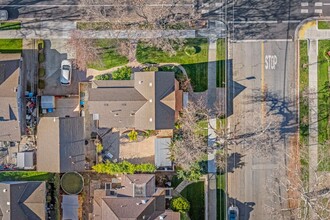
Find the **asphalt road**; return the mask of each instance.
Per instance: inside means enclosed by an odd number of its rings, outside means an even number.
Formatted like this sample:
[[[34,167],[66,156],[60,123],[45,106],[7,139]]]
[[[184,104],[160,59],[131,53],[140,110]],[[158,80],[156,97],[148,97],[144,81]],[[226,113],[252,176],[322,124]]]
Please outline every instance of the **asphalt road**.
[[[208,4],[202,3],[200,7],[203,12],[203,16],[210,18],[224,20],[228,25],[231,34],[231,38],[235,40],[258,39],[286,39],[294,37],[294,32],[299,23],[305,19],[316,16],[330,16],[330,0],[226,0],[210,0]]]
[[[232,143],[229,147],[230,151],[228,170],[228,205],[233,204],[238,205],[240,212],[240,219],[244,220],[251,219],[255,220],[262,219],[278,219],[278,216],[273,218],[270,214],[271,208],[280,209],[287,209],[287,204],[277,196],[274,196],[273,192],[280,192],[281,196],[286,197],[285,190],[281,190],[274,179],[278,175],[284,175],[284,166],[287,162],[285,154],[290,148],[290,142],[297,131],[297,106],[295,101],[296,77],[294,67],[295,59],[294,42],[259,42],[242,42],[233,44],[233,78],[229,81],[230,89],[235,97],[233,103],[233,113],[229,118],[230,128],[233,134],[236,144]]]

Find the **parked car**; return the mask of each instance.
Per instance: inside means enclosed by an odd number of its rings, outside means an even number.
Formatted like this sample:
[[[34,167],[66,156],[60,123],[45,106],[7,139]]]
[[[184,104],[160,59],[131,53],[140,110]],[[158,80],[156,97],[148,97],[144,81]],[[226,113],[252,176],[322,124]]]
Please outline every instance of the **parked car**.
[[[0,10],[0,21],[4,21],[8,20],[8,11],[6,10],[2,10],[4,9]]]
[[[228,210],[228,220],[239,220],[239,210],[237,206],[231,205]]]
[[[71,84],[72,67],[72,65],[70,61],[68,60],[63,60],[61,63],[61,71],[60,82],[61,84],[66,86]]]

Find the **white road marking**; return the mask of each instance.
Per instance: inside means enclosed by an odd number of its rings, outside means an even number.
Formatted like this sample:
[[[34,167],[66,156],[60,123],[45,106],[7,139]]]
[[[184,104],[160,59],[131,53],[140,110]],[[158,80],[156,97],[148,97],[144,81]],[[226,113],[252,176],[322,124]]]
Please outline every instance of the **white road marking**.
[[[330,6],[330,3],[323,3],[324,6]]]
[[[307,7],[309,3],[307,2],[302,2],[301,5],[303,7]]]
[[[308,13],[308,9],[301,9],[301,13]]]
[[[215,7],[218,7],[216,8],[221,7],[222,7],[224,3],[217,3],[219,2],[215,3]]]
[[[315,2],[315,7],[322,7],[323,5],[323,3],[321,2]]]
[[[209,13],[209,9],[202,9],[201,12],[203,14]]]
[[[259,24],[266,23],[271,24],[278,23],[278,21],[230,21],[227,23],[242,24]]]
[[[263,40],[262,41],[265,42],[293,42],[293,39],[265,39]],[[232,43],[237,42],[260,42],[261,40],[257,39],[258,40],[248,39],[246,40],[230,40],[228,41]]]
[[[322,9],[316,9],[315,8],[314,13],[322,14]]]
[[[300,20],[286,20],[282,21],[282,23],[299,23],[302,21]]]

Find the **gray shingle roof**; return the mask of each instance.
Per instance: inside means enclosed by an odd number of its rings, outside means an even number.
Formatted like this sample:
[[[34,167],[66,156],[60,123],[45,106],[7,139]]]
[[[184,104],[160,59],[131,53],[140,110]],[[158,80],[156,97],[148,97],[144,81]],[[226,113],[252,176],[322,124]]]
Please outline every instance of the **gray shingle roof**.
[[[82,117],[65,117],[61,118],[55,117],[42,117],[38,125],[37,142],[37,170],[39,171],[63,173],[63,172],[76,171],[84,171],[85,162],[84,141],[84,126]]]
[[[46,211],[45,213],[46,203],[45,199],[46,195],[46,189],[45,182],[39,182],[35,181],[27,182],[0,182],[0,219],[5,220],[38,220],[46,218]]]
[[[21,133],[19,121],[19,111],[17,95],[17,90],[19,86],[19,76],[20,72],[19,67],[20,58],[21,58],[20,54],[0,54],[0,141],[20,141]]]
[[[176,105],[175,92],[175,80],[173,72],[136,72],[134,75],[134,80],[123,80],[119,81],[111,80],[102,83],[98,81],[93,82],[92,89],[89,90],[89,94],[88,105],[90,113],[95,114],[99,114],[99,123],[100,127],[106,127],[131,128],[156,130],[165,129],[172,129],[174,125]]]

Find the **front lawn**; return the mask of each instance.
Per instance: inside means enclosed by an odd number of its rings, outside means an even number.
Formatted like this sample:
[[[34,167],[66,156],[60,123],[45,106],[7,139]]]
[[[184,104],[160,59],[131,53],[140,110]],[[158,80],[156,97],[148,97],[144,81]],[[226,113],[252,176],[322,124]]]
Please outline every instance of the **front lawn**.
[[[53,173],[44,172],[28,171],[2,171],[4,172],[0,172],[0,181],[46,181],[51,179],[54,175]]]
[[[0,30],[17,30],[21,29],[21,22],[1,22],[0,25]]]
[[[99,49],[100,53],[100,62],[95,62],[91,64],[88,65],[88,68],[92,68],[98,70],[104,70],[109,69],[113,67],[120,66],[124,65],[128,63],[128,61],[127,57],[120,55],[117,51],[118,44],[119,40],[113,39],[98,39],[94,41],[96,41],[96,45]]]
[[[187,199],[190,203],[190,208],[189,215],[192,220],[197,220],[204,219],[204,211],[205,207],[204,200],[204,181],[198,181],[200,182],[193,183],[187,186],[181,193],[181,195]]]
[[[0,39],[0,53],[21,53],[22,51],[22,39]]]
[[[328,70],[330,58],[327,54],[328,51],[330,51],[330,40],[319,40],[318,63],[318,140],[319,144],[318,149],[320,162],[319,160],[319,171],[330,171],[330,158],[329,147],[328,143],[330,135],[329,119],[330,107],[330,101],[329,78],[329,74]]]
[[[187,72],[188,76],[191,80],[192,85],[195,92],[201,92],[207,90],[207,82],[208,60],[208,43],[207,39],[203,38],[195,38],[193,39],[187,39],[187,41],[182,49],[177,51],[176,55],[172,56],[161,50],[154,47],[147,46],[145,43],[139,42],[136,55],[138,61],[142,63],[179,63],[184,67]],[[190,56],[186,54],[184,50],[187,47],[196,47],[196,54]]]
[[[217,42],[217,54],[216,59],[217,64],[216,68],[217,73],[216,86],[219,87],[225,87],[226,79],[225,72],[226,54],[226,41],[223,37],[223,39],[218,39]]]

